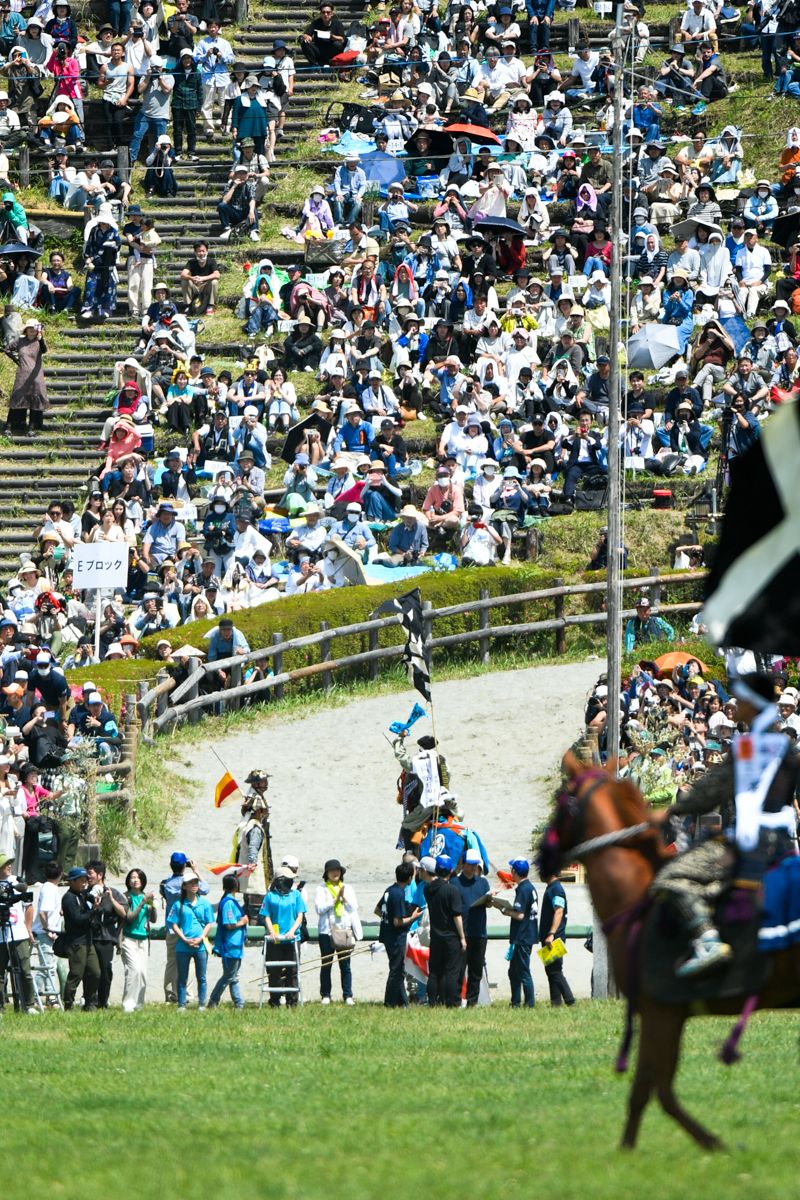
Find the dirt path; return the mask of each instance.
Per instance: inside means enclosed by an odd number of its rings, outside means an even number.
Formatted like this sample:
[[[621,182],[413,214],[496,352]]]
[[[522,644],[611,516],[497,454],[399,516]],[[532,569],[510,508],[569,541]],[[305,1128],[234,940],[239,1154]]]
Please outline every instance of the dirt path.
[[[271,772],[272,831],[276,864],[288,852],[300,858],[311,924],[316,924],[312,899],[326,857],[338,857],[348,866],[348,879],[355,887],[363,920],[368,920],[385,885],[393,879],[400,811],[394,800],[398,767],[384,735],[392,721],[406,719],[417,696],[412,691],[349,702],[304,716],[270,718],[218,741],[207,740],[187,747],[176,742],[173,766],[197,787],[167,844],[146,849],[132,848],[124,863],[144,867],[152,885],[167,874],[170,851],[182,849],[201,866],[227,860],[239,811],[213,808],[213,788],[222,771],[212,745],[242,784],[250,768],[260,766]],[[579,730],[585,697],[603,666],[597,660],[495,674],[435,685],[437,732],[452,770],[452,784],[470,825],[481,834],[492,860],[499,865],[530,850],[531,831],[548,810],[553,773],[564,750]],[[381,1000],[386,976],[386,956],[362,946],[352,967],[358,1000]],[[590,989],[591,956],[574,939],[570,943],[567,973],[577,997],[587,996]],[[489,941],[487,965],[495,999],[501,1004],[508,1001],[504,939]],[[570,921],[582,924],[592,922],[589,902],[584,887],[568,886]],[[163,943],[153,942],[147,999],[162,999]],[[318,998],[317,947],[305,947],[303,985],[307,999]],[[255,1000],[261,960],[253,949],[242,972],[246,998]],[[532,970],[539,999],[548,995],[544,971],[535,955]],[[113,997],[119,999],[122,977],[121,965],[115,973]],[[415,727],[415,737],[430,730],[430,722],[422,719]],[[489,924],[506,930],[508,922],[492,913]],[[210,876],[212,901],[220,895],[219,883]],[[219,973],[216,962],[209,968],[212,983]],[[340,994],[334,979],[334,998]]]

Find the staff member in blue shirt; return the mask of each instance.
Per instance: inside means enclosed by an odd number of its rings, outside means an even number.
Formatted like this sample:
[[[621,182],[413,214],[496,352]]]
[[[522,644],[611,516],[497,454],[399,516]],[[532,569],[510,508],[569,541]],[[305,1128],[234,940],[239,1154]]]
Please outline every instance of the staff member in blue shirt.
[[[467,848],[460,873],[452,879],[453,884],[461,891],[463,903],[463,922],[467,946],[466,953],[466,967],[467,977],[466,998],[467,1008],[477,1005],[485,961],[487,940],[487,928],[486,905],[482,898],[489,895],[490,887],[482,872],[483,863],[480,850]]]
[[[567,900],[565,891],[556,874],[545,878],[546,888],[543,897],[539,925],[539,939],[542,945],[548,947],[558,938],[565,941],[567,926]],[[548,980],[551,1005],[560,1006],[562,1002],[569,1006],[575,1004],[575,998],[563,972],[563,956],[544,965]]]
[[[223,896],[217,908],[217,928],[212,953],[221,957],[223,970],[220,978],[215,985],[209,999],[208,1008],[218,1007],[226,988],[230,988],[231,998],[236,1009],[244,1008],[244,1000],[238,982],[247,927],[249,919],[236,895],[239,890],[238,875],[231,873],[222,878]]]
[[[299,952],[294,945],[300,941],[303,916],[307,910],[306,904],[301,892],[293,888],[295,874],[291,869],[282,866],[278,869],[262,904],[259,915],[264,918],[267,938],[273,944],[267,947],[268,961],[278,964],[267,969],[270,996],[269,1006],[279,1007],[281,995],[285,995],[287,1006],[295,1006],[298,1001],[298,970]]]
[[[199,895],[200,881],[194,871],[184,871],[179,900],[174,904],[167,917],[167,926],[177,939],[175,948],[178,979],[178,1008],[185,1010],[187,1001],[187,987],[190,963],[194,959],[198,991],[198,1008],[203,1011],[206,1007],[207,989],[206,973],[208,956],[205,940],[214,921],[214,913],[211,904]]]
[[[508,975],[511,991],[511,1007],[519,1007],[524,994],[525,1007],[533,1007],[535,1003],[534,986],[530,969],[531,949],[538,939],[537,923],[538,907],[538,896],[536,890],[529,880],[529,862],[521,857],[509,861],[513,882],[516,888],[513,904],[509,906],[507,902],[494,900],[493,904],[509,914],[510,920],[508,960],[509,964]]]

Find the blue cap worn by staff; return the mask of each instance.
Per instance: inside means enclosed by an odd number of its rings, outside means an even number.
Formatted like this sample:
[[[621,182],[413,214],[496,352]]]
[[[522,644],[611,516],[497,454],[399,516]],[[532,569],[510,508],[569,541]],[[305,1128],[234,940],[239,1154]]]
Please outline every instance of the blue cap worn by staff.
[[[87,871],[82,867],[76,866],[71,868],[67,874],[67,881],[73,881],[77,879],[87,877]]]
[[[444,854],[436,857],[436,869],[437,873],[451,873],[454,869],[454,864],[453,859],[448,855]]]
[[[182,852],[174,852],[170,858],[170,865],[177,867],[183,867],[189,862],[187,855]]]
[[[526,877],[529,873],[530,865],[527,859],[521,858],[517,858],[509,860],[508,864],[517,875],[521,877]]]

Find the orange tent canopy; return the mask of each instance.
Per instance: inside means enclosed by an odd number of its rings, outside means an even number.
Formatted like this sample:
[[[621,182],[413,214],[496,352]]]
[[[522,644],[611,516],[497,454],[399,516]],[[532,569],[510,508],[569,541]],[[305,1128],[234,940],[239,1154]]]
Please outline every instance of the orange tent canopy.
[[[687,662],[692,660],[697,661],[703,674],[707,673],[709,669],[707,665],[695,655],[690,654],[684,651],[673,651],[660,656],[655,662],[662,676],[668,675],[673,671],[676,666],[682,666]]]

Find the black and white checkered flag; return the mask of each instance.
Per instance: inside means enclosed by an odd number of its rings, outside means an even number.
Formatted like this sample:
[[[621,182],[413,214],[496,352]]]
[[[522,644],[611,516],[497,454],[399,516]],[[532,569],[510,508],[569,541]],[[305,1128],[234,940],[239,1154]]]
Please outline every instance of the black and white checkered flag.
[[[397,598],[387,601],[377,608],[375,615],[387,613],[399,613],[402,625],[406,633],[406,644],[404,649],[403,660],[410,681],[415,689],[429,702],[431,702],[430,675],[424,652],[424,632],[421,596],[418,588]]]

